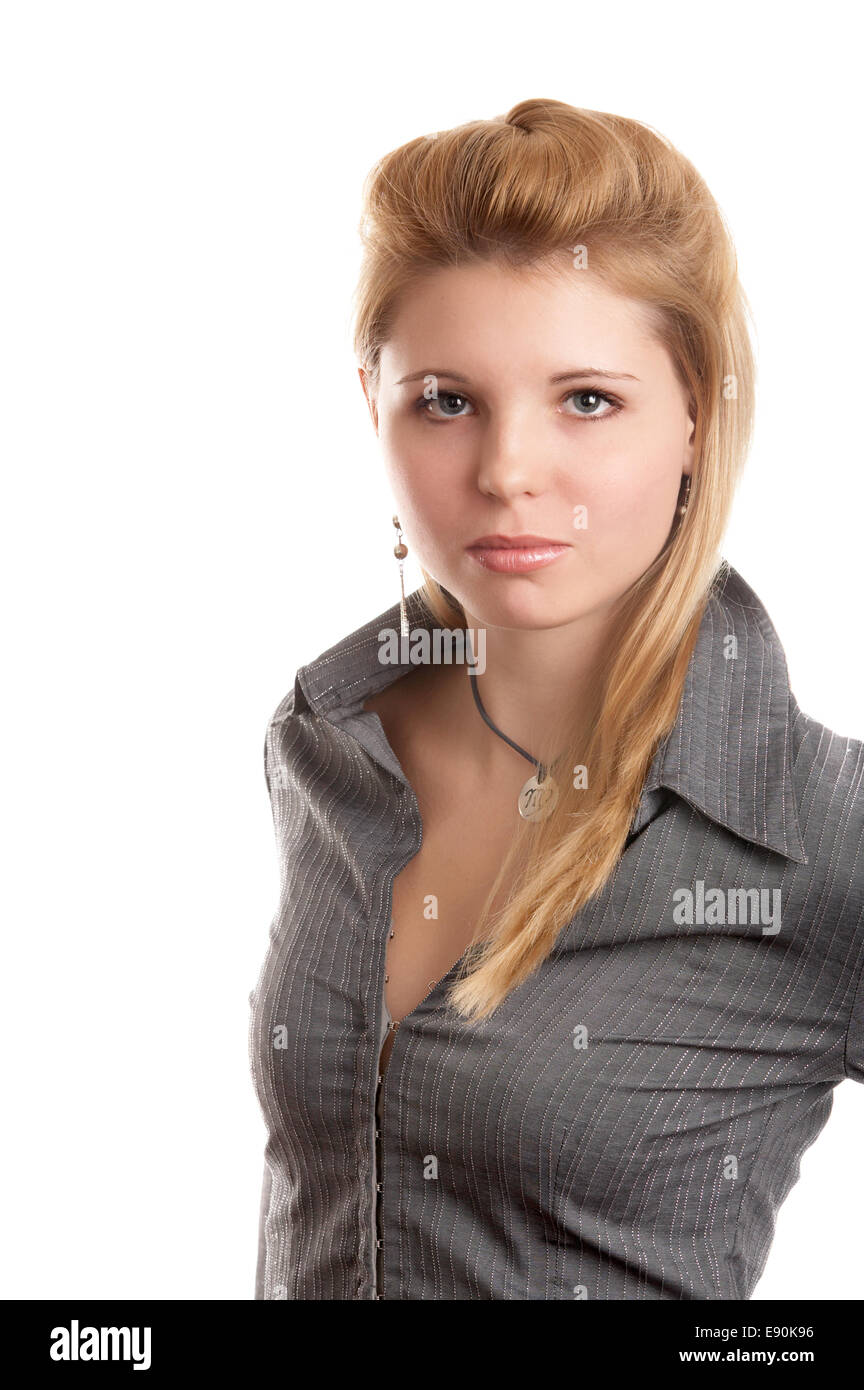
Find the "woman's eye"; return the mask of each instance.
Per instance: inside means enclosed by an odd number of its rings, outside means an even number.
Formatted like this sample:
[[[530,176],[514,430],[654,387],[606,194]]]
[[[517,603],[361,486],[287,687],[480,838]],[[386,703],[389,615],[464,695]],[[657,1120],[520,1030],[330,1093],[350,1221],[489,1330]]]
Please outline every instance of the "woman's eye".
[[[586,420],[599,419],[617,413],[621,408],[621,404],[605,392],[583,389],[570,392],[566,399],[576,401],[578,408],[574,411],[564,411]],[[416,403],[416,408],[429,417],[437,420],[461,418],[464,414],[466,405],[472,413],[473,407],[468,399],[459,393],[445,391],[432,398],[421,397]]]
[[[617,413],[621,406],[611,397],[603,392],[592,390],[579,390],[569,393],[567,400],[576,400],[583,409],[564,413],[574,413],[586,419],[597,418],[603,418],[607,415]],[[609,409],[601,410],[597,408],[604,403]]]
[[[428,398],[423,397],[416,403],[419,410],[424,411],[432,418],[440,419],[445,418],[459,418],[461,405],[470,405],[466,398],[458,393],[448,392],[439,392],[437,397]],[[440,406],[443,411],[443,415],[435,414],[431,407]]]

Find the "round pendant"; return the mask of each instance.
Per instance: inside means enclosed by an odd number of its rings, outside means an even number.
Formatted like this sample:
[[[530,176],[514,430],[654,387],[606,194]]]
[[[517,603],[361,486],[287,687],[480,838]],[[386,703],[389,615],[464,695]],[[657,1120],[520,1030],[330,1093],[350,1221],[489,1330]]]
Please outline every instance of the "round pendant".
[[[522,787],[518,800],[518,809],[521,817],[530,821],[537,821],[546,819],[554,809],[559,799],[559,790],[555,781],[548,774],[541,783],[535,773]]]

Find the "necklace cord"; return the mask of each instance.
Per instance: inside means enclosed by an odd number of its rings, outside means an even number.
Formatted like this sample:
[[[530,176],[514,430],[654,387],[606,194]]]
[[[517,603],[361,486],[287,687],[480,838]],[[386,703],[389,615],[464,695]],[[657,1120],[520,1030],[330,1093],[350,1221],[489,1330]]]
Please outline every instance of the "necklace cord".
[[[492,731],[531,764],[537,769],[536,779],[538,786],[544,782],[551,768],[555,767],[563,754],[556,758],[548,767],[535,758],[496,726],[486,711],[480,696],[475,673],[469,665],[468,671],[472,692],[476,706],[483,720]],[[468,647],[474,661],[473,645],[469,628],[467,634]]]
[[[483,719],[493,732],[536,768],[546,774],[540,762],[500,730],[496,726],[488,715],[482,703],[477,686],[475,674],[469,670],[472,691],[476,705]]]

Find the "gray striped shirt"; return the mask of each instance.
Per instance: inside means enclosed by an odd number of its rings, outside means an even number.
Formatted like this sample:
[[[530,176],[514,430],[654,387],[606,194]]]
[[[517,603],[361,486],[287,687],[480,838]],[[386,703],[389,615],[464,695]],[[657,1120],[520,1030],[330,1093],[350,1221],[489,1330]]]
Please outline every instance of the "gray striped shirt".
[[[267,1129],[255,1296],[259,1299],[370,1300],[747,1299],[764,1268],[778,1208],[799,1176],[799,1159],[829,1119],[835,1085],[847,1077],[864,1082],[864,742],[834,733],[801,712],[790,690],[782,645],[760,600],[731,566],[705,611],[675,726],[652,762],[624,852],[603,891],[564,928],[550,957],[485,1021],[468,1024],[444,1007],[455,967],[401,1023],[376,1105],[377,1067],[384,1017],[384,968],[394,878],[420,848],[422,828],[416,797],[366,699],[411,668],[380,664],[379,631],[398,627],[398,604],[301,668],[266,730],[265,767],[280,862],[281,891],[260,976],[250,996],[250,1062]],[[435,625],[416,591],[409,599],[411,627]]]

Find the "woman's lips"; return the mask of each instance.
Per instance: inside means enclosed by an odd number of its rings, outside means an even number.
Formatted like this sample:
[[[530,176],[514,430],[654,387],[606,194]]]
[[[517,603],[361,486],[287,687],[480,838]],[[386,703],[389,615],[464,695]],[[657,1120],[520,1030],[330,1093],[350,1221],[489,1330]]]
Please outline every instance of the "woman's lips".
[[[569,545],[539,537],[518,536],[510,538],[504,537],[483,537],[466,548],[468,554],[485,569],[500,573],[525,573],[551,564],[569,549]]]

